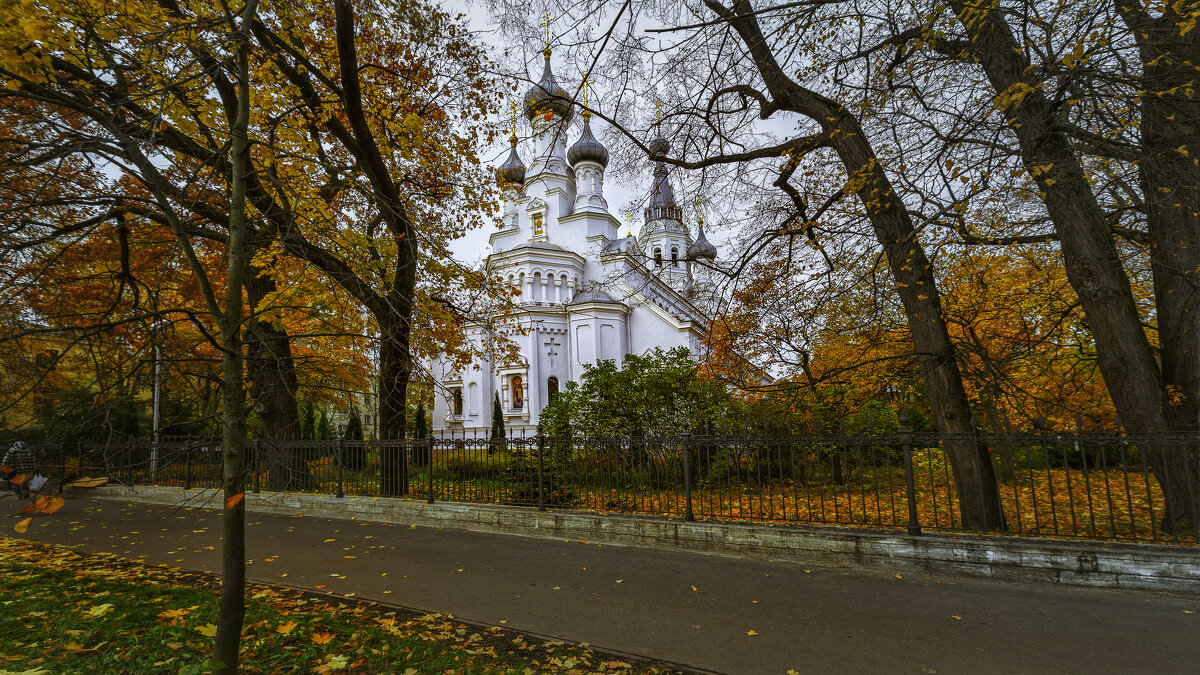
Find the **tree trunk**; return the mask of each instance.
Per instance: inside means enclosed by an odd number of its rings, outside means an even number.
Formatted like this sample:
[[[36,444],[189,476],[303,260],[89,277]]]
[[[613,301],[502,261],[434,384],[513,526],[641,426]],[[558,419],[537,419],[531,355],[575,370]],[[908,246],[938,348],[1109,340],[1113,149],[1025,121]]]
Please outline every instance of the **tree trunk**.
[[[297,448],[277,445],[276,441],[286,444],[299,440],[299,413],[297,399],[298,384],[288,331],[270,321],[255,316],[249,320],[245,337],[246,347],[246,369],[250,383],[249,392],[262,422],[262,456],[257,460],[265,463],[268,473],[268,489],[280,491],[299,488],[305,484],[305,468]],[[246,279],[246,297],[252,313],[257,311],[262,300],[276,289],[275,281],[263,272]]]
[[[248,136],[250,102],[249,89],[249,40],[245,39],[246,31],[256,13],[257,0],[250,0],[244,8],[236,56],[238,81],[236,117],[230,121],[232,172],[230,187],[230,208],[225,309],[220,319],[222,355],[223,468],[222,577],[214,655],[221,664],[220,675],[233,675],[238,672],[241,635],[245,613],[245,427],[244,368],[241,337],[244,278],[249,259],[246,241],[246,179],[249,161]]]
[[[380,362],[378,408],[378,419],[380,439],[384,441],[401,441],[406,438],[406,392],[411,373],[411,360],[409,356],[407,342],[400,334],[408,332],[399,328],[401,322],[393,320],[387,322],[381,321]],[[403,496],[408,494],[408,465],[404,445],[383,443],[381,447],[381,494],[387,496]]]
[[[1200,105],[1195,98],[1196,64],[1200,62],[1200,35],[1195,30],[1180,36],[1179,18],[1169,6],[1161,20],[1137,25],[1134,31],[1144,63],[1141,104],[1141,140],[1145,155],[1138,165],[1148,228],[1164,396],[1163,422],[1167,431],[1192,433],[1200,429],[1200,172],[1195,153],[1200,153]],[[1164,446],[1151,463],[1166,495],[1162,530],[1175,533],[1197,526],[1200,513],[1200,448],[1194,446]]]

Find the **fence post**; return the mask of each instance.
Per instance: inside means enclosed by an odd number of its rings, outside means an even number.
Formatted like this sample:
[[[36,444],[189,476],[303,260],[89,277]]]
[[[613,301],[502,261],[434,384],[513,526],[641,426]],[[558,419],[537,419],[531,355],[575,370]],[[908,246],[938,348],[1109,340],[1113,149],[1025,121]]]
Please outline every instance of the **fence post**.
[[[134,484],[134,459],[136,448],[136,441],[131,437],[128,447],[127,464],[127,487],[132,487]]]
[[[59,445],[59,482],[57,492],[61,494],[63,491],[66,480],[66,463],[65,444],[61,443]]]
[[[899,419],[901,427],[900,432],[903,450],[906,491],[909,515],[907,529],[908,534],[912,536],[921,536],[921,528],[919,523],[915,490],[915,483],[912,456],[913,445],[912,434],[907,416],[902,414]]]
[[[544,473],[544,459],[545,437],[541,424],[539,424],[537,429],[538,433],[536,438],[538,450],[538,511],[546,511],[545,504]]]
[[[433,504],[435,500],[434,495],[433,462],[434,438],[431,433],[426,440],[427,445],[426,449],[427,487],[428,491],[427,498],[427,504]]]
[[[343,477],[344,441],[342,437],[338,437],[336,441],[335,450],[335,457],[337,464],[337,483],[336,498],[344,498],[343,485]]]
[[[185,490],[190,490],[192,486],[192,447],[190,441],[185,444]]]
[[[253,461],[254,473],[253,494],[260,494],[260,474],[261,452],[261,438],[256,438],[253,444]]]
[[[684,452],[683,461],[683,472],[685,495],[685,521],[694,522],[695,518],[693,512],[691,470],[690,466],[691,460],[691,436],[690,432],[683,432],[683,439]]]

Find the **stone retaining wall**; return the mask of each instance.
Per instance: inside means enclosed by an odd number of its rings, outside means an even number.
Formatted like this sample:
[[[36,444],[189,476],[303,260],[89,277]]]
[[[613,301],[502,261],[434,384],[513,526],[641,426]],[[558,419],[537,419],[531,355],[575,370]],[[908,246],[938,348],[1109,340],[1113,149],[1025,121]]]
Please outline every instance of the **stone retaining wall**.
[[[830,566],[882,568],[899,571],[961,574],[1007,580],[1047,581],[1066,584],[1200,593],[1200,547],[1070,541],[1015,537],[981,537],[930,535],[913,537],[901,532],[847,528],[775,526],[749,523],[693,522],[657,517],[572,511],[539,511],[531,508],[444,502],[431,505],[415,500],[266,492],[245,495],[249,512],[353,519],[634,546]],[[88,492],[102,498],[174,505],[184,503],[218,509],[221,499],[216,490],[183,490],[179,488],[138,486],[100,488]]]

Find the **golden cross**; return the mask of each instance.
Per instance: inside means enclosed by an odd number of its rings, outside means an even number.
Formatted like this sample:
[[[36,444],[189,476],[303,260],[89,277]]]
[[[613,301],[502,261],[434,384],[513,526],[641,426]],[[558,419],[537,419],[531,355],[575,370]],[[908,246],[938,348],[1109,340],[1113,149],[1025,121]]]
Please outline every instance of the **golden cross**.
[[[661,109],[663,105],[660,99],[656,99],[655,103],[656,113],[656,127],[661,127]]]
[[[629,235],[632,236],[632,225],[631,220],[632,216],[630,211],[625,211],[623,215],[624,215],[624,219],[627,226],[629,230]]]
[[[548,10],[544,10],[541,23],[544,29],[544,45],[545,49],[549,49],[550,45],[550,33],[549,29],[551,20],[551,14]]]
[[[510,113],[512,132],[512,136],[516,138],[516,134],[517,116],[518,106],[515,100],[510,100]]]
[[[589,86],[592,80],[591,75],[585,75],[581,82],[583,97],[583,102],[585,109],[589,103]]]
[[[697,197],[695,203],[697,209],[698,219],[699,224],[703,225],[703,213],[702,209],[705,201],[702,197]]]

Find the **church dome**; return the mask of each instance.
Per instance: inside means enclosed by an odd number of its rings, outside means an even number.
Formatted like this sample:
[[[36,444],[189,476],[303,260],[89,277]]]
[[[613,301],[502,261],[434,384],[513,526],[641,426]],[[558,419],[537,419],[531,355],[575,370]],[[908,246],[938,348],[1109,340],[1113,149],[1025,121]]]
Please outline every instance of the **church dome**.
[[[531,120],[540,114],[551,112],[564,119],[570,114],[570,98],[566,91],[556,82],[551,67],[549,50],[542,52],[545,56],[544,70],[540,81],[529,88],[524,97],[525,111],[526,116]]]
[[[687,258],[695,260],[702,260],[714,261],[717,255],[717,250],[715,246],[706,239],[703,229],[703,225],[699,224],[697,238],[687,249]]]
[[[517,152],[517,139],[515,135],[510,139],[512,146],[509,155],[505,162],[498,167],[498,173],[502,182],[506,183],[510,186],[520,189],[523,185],[525,180],[526,168],[519,156]]]
[[[597,163],[606,168],[609,158],[609,154],[606,148],[594,137],[590,128],[590,121],[585,110],[583,131],[577,142],[568,150],[567,159],[572,166],[584,161],[591,161]]]
[[[660,135],[649,142],[647,148],[653,158],[654,157],[665,156],[671,149],[670,143]]]

